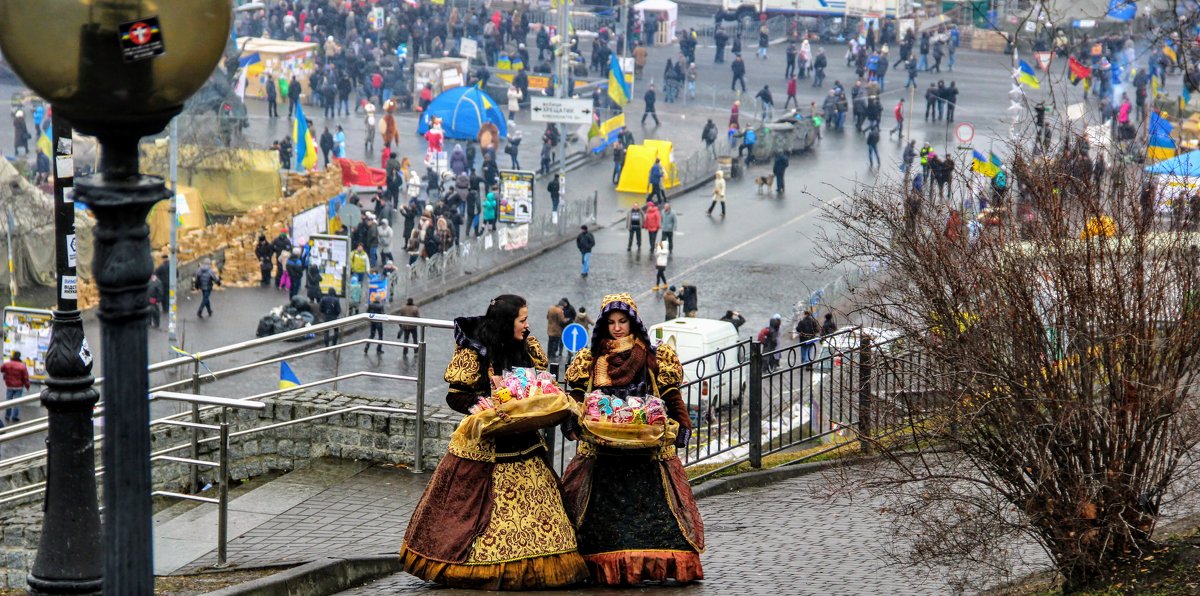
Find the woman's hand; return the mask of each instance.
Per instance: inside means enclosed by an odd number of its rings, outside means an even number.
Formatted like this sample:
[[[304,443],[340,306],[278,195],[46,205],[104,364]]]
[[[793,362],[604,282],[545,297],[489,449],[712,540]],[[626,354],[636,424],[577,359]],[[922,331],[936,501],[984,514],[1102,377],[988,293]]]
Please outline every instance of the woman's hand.
[[[688,428],[680,428],[674,444],[676,448],[682,448],[686,447],[689,441],[692,433],[692,430]]]
[[[560,425],[563,435],[567,440],[574,441],[578,441],[580,428],[577,420],[573,417],[568,417]]]

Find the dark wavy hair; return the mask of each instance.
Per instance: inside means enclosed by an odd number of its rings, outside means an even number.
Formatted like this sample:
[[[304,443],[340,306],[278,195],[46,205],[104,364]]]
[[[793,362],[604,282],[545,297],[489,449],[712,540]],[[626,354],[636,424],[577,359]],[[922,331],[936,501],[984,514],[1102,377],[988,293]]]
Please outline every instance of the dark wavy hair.
[[[596,325],[592,336],[591,345],[592,354],[603,354],[604,341],[613,339],[608,329],[606,320],[609,314],[616,312],[623,314],[629,318],[631,331],[634,336],[643,340],[648,348],[652,347],[648,332],[638,316],[623,308],[614,308],[602,314]]]
[[[532,366],[532,361],[527,352],[528,332],[525,339],[519,341],[513,338],[513,327],[521,308],[527,306],[526,300],[519,295],[506,294],[496,297],[491,301],[479,327],[478,339],[487,349],[489,358],[494,370],[497,374],[506,369],[517,366]]]

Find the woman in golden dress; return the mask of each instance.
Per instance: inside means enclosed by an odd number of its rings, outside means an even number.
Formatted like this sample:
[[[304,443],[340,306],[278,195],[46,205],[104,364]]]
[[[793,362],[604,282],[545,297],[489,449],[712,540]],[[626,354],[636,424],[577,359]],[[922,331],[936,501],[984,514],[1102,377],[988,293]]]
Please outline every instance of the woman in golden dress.
[[[546,462],[546,447],[540,434],[534,430],[490,438],[471,439],[458,431],[452,436],[448,453],[442,458],[410,521],[400,553],[405,571],[425,580],[457,588],[501,590],[523,590],[561,587],[585,580],[588,570],[577,550],[574,530],[565,512],[557,479]],[[529,334],[526,301],[518,295],[503,295],[492,300],[485,316],[456,318],[454,332],[457,347],[444,375],[450,386],[446,401],[453,410],[466,414],[480,396],[491,395],[491,378],[513,367],[547,368],[547,358],[538,341]]]
[[[568,512],[576,525],[579,550],[588,564],[594,582],[603,585],[629,585],[648,580],[661,581],[672,579],[682,583],[704,579],[699,555],[704,549],[703,524],[676,448],[688,444],[692,424],[679,389],[682,382],[682,366],[671,345],[652,346],[633,299],[629,294],[605,295],[591,346],[578,352],[565,374],[575,398],[581,402],[588,391],[598,390],[612,397],[657,396],[665,402],[669,417],[679,423],[680,430],[673,445],[634,450],[610,449],[580,441],[577,454],[563,474],[563,490]],[[565,428],[568,438],[576,438],[577,428]]]

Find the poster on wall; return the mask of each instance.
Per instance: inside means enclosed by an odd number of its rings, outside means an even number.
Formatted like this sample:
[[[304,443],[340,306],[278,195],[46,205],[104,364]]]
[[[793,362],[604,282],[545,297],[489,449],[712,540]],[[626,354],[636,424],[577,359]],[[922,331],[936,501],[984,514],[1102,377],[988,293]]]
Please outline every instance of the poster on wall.
[[[532,220],[535,173],[530,171],[500,170],[500,193],[498,205],[498,221],[505,223],[525,224]]]
[[[346,236],[336,236],[324,234],[315,234],[309,237],[313,245],[310,255],[310,262],[317,264],[321,272],[320,288],[322,295],[326,295],[329,289],[333,289],[335,294],[340,297],[345,297],[350,253],[350,238]]]
[[[8,361],[15,351],[21,353],[21,359],[28,368],[30,379],[39,381],[47,378],[45,359],[49,346],[51,328],[52,314],[50,310],[15,307],[6,307],[4,311],[3,326],[3,360]]]
[[[296,214],[292,219],[291,236],[294,246],[301,247],[307,244],[309,238],[315,234],[323,234],[328,232],[328,206],[320,205]]]

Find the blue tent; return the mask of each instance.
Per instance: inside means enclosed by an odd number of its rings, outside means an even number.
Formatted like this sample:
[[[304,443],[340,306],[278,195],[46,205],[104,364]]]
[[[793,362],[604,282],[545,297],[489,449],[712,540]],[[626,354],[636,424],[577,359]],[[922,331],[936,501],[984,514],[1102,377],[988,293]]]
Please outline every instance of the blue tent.
[[[452,88],[435,97],[419,120],[418,133],[423,135],[429,130],[432,117],[442,118],[442,126],[447,139],[475,139],[483,123],[490,122],[496,126],[501,138],[507,138],[507,125],[504,113],[495,101],[479,88],[472,86]]]
[[[1182,177],[1200,177],[1200,151],[1191,151],[1178,156],[1163,160],[1145,168],[1145,172],[1156,174],[1164,174]]]

